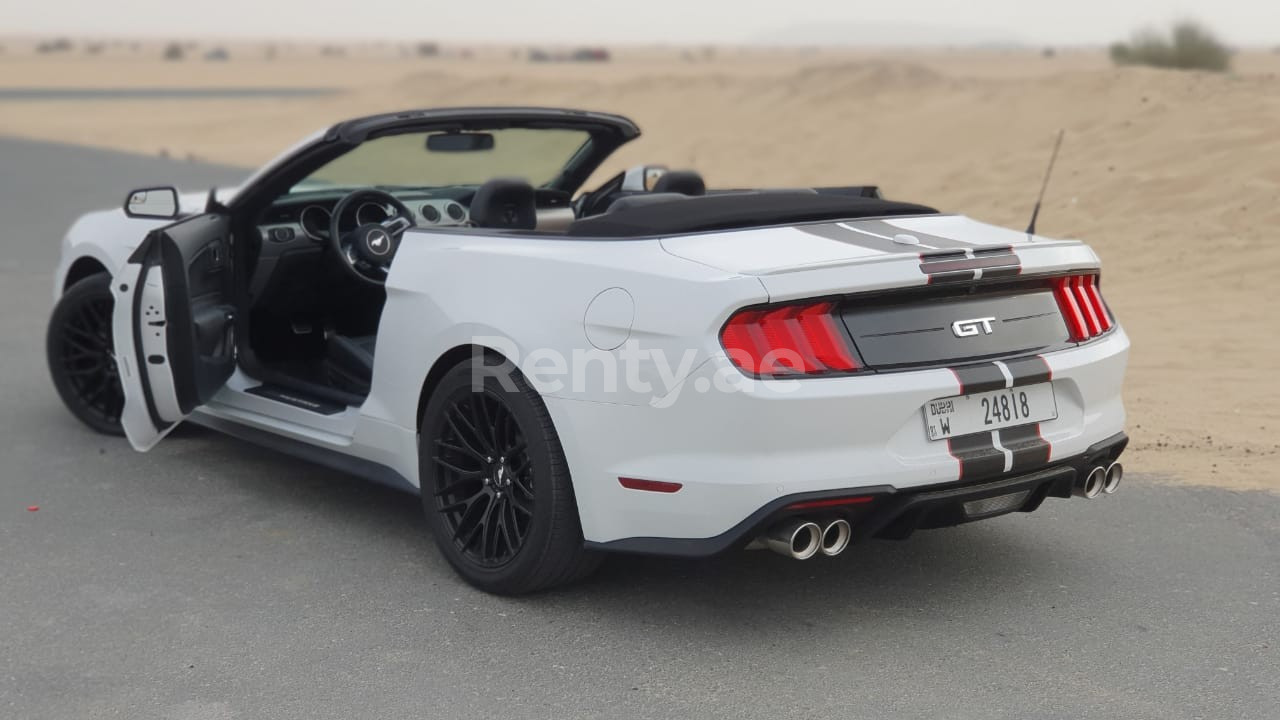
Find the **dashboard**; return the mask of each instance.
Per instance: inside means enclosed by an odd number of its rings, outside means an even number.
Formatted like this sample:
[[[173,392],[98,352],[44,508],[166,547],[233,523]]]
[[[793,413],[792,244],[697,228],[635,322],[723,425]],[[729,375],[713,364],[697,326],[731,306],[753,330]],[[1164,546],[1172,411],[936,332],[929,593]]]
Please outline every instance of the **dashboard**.
[[[262,238],[264,252],[271,246],[297,246],[301,244],[328,244],[332,210],[342,195],[309,194],[304,197],[287,197],[280,200],[264,212],[257,226]],[[419,191],[392,194],[412,211],[414,224],[421,228],[466,226],[470,217],[467,209],[458,198],[437,196]],[[339,223],[339,231],[346,232],[361,224],[381,222],[394,213],[393,209],[375,201],[368,201],[357,206],[353,212],[348,211]]]
[[[328,250],[330,225],[333,208],[355,188],[340,188],[293,193],[282,196],[261,213],[255,225],[261,240],[257,262],[250,283],[250,296],[260,298],[274,287],[276,278],[292,274],[286,268],[313,261]],[[457,230],[470,227],[469,205],[477,190],[473,185],[436,188],[377,188],[393,196],[411,211],[414,225],[421,229]],[[575,218],[569,193],[539,187],[536,191],[537,231],[562,232]],[[396,211],[376,201],[369,201],[346,211],[339,224],[339,232],[346,232],[366,223],[381,222]]]

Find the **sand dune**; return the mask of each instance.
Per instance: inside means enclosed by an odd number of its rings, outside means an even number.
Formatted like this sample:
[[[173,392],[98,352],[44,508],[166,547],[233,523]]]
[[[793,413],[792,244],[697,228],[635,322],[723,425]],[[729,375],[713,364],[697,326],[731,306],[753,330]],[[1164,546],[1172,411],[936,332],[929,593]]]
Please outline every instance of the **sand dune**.
[[[1104,256],[1104,291],[1134,340],[1127,400],[1131,412],[1132,466],[1180,481],[1279,490],[1280,420],[1280,315],[1269,302],[1280,255],[1280,57],[1259,53],[1238,58],[1239,74],[1223,76],[1108,67],[1100,53],[1065,53],[1050,61],[1032,53],[741,53],[698,64],[660,55],[600,65],[537,66],[509,61],[303,60],[173,64],[122,59],[97,61],[0,60],[0,85],[59,86],[231,86],[338,87],[343,94],[316,98],[199,101],[31,102],[7,104],[0,113],[0,133],[108,146],[250,165],[260,163],[307,132],[350,115],[415,106],[483,104],[567,105],[625,113],[638,120],[646,135],[623,151],[596,179],[630,164],[649,161],[696,168],[715,186],[876,182],[892,197],[920,201],[1001,224],[1025,226],[1054,133],[1064,127],[1068,135],[1039,226],[1045,234],[1085,238]]]

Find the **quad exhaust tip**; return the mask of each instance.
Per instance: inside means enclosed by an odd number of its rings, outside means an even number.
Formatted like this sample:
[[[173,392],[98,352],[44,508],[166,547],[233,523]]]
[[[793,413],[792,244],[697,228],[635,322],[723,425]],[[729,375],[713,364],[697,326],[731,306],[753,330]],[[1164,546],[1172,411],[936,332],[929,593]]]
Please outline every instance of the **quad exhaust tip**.
[[[851,538],[851,527],[845,519],[835,519],[826,524],[822,534],[821,552],[826,556],[831,557],[841,554],[848,546]]]
[[[1105,467],[1099,466],[1089,472],[1084,481],[1076,490],[1076,494],[1082,497],[1090,499],[1098,497],[1103,491],[1106,481],[1107,472]]]
[[[1117,491],[1123,478],[1123,466],[1118,462],[1113,462],[1106,468],[1104,481],[1102,491],[1107,494],[1112,494]]]
[[[799,560],[805,560],[813,557],[820,553],[828,557],[839,555],[848,547],[852,538],[852,532],[850,524],[842,518],[820,521],[807,520],[799,518],[783,522],[775,526],[758,542],[774,552]]]
[[[819,525],[811,521],[797,519],[778,524],[769,531],[764,540],[767,547],[777,553],[799,560],[809,559],[823,549],[824,531]]]
[[[1106,466],[1099,465],[1093,468],[1079,485],[1074,489],[1074,494],[1080,497],[1092,499],[1104,494],[1113,494],[1118,490],[1123,478],[1123,466],[1118,462],[1113,462]]]
[[[799,560],[806,560],[820,553],[829,557],[841,554],[849,545],[852,537],[851,527],[847,520],[839,518],[821,523],[798,518],[777,524],[762,538],[752,543],[751,547],[757,547],[761,544],[779,554]],[[1077,496],[1092,499],[1104,494],[1113,494],[1118,490],[1123,478],[1123,466],[1118,462],[1113,462],[1104,467],[1100,465],[1093,468],[1075,490]]]

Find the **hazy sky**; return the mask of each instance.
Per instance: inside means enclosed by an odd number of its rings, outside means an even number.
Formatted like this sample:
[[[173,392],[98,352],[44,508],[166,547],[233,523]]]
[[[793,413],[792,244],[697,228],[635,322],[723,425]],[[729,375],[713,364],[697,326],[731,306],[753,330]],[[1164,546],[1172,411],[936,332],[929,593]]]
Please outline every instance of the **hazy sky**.
[[[360,0],[350,3],[333,0],[69,0],[0,0],[0,33],[227,36],[257,37],[431,39],[443,41],[684,43],[689,42],[733,43],[760,40],[778,28],[806,27],[805,34],[826,41],[848,37],[861,42],[968,42],[995,40],[1066,44],[1103,43],[1126,37],[1134,27],[1191,16],[1206,23],[1230,43],[1280,46],[1280,0],[771,0]]]

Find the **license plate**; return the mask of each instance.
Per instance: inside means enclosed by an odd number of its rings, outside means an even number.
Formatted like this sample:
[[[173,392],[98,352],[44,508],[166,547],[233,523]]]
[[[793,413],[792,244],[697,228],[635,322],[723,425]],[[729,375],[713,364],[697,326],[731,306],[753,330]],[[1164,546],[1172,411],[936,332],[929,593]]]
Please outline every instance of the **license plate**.
[[[940,440],[952,437],[1051,420],[1057,417],[1056,403],[1052,383],[1042,383],[1026,386],[931,400],[922,409],[929,440]]]

